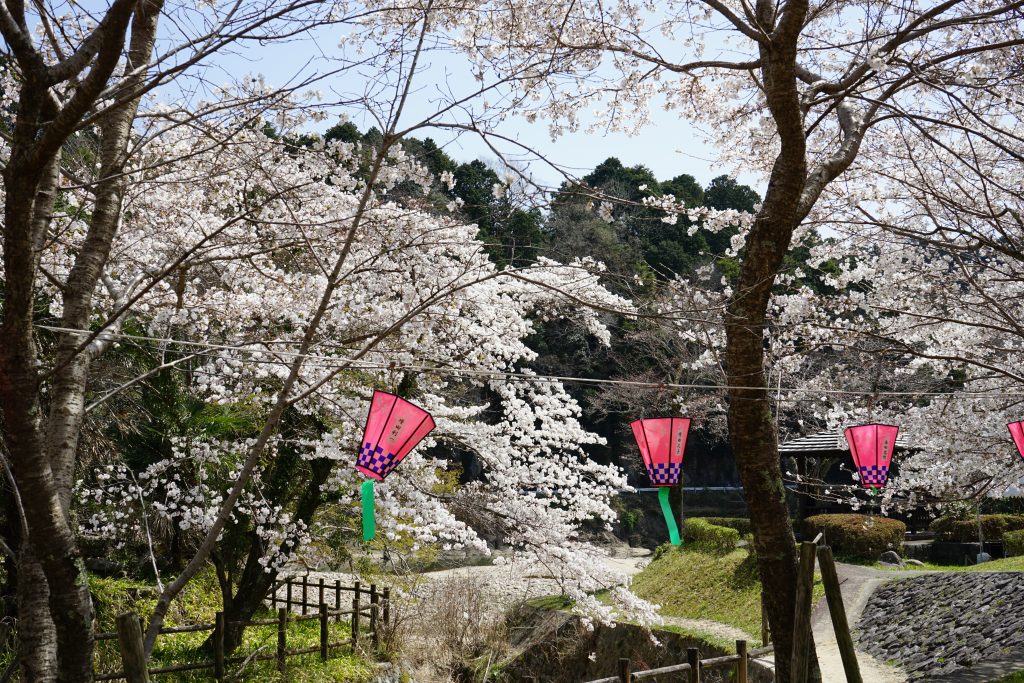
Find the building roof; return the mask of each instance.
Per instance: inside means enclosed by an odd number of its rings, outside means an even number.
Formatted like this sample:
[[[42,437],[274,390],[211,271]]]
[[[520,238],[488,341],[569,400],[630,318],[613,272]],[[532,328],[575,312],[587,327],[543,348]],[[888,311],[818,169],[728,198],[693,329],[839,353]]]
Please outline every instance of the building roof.
[[[819,433],[792,439],[780,445],[779,450],[780,454],[787,454],[792,455],[805,453],[809,454],[830,452],[835,453],[844,453],[850,451],[843,432],[821,432]],[[904,433],[900,433],[897,438],[895,448],[900,449],[909,449],[910,445]]]

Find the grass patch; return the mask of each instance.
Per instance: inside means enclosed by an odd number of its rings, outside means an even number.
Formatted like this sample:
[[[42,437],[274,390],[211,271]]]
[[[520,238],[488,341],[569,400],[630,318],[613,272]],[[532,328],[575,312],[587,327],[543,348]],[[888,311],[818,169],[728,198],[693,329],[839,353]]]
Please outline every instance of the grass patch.
[[[656,627],[656,631],[666,631],[678,634],[684,637],[700,641],[705,642],[726,652],[734,652],[736,647],[735,641],[726,639],[716,634],[698,629],[687,628],[675,625],[666,624]]]
[[[527,606],[538,609],[561,610],[569,609],[573,606],[574,601],[567,597],[562,595],[551,595],[528,599],[525,603]]]
[[[374,666],[365,658],[341,648],[331,651],[331,659],[321,663],[318,653],[288,658],[286,671],[278,674],[275,661],[251,663],[244,668],[237,681],[264,681],[306,683],[326,683],[340,680],[358,682],[372,680]],[[91,577],[90,588],[96,600],[98,632],[116,631],[115,622],[117,615],[132,610],[148,620],[155,605],[157,592],[153,586],[129,580]],[[215,613],[220,609],[220,594],[213,573],[207,572],[196,577],[172,605],[164,624],[168,627],[213,622]],[[162,634],[154,647],[150,668],[212,660],[212,654],[201,649],[210,632]],[[258,650],[261,656],[276,653],[277,639],[276,625],[246,628],[242,645],[231,656],[245,656]],[[287,625],[287,641],[289,650],[319,646],[319,621],[311,620]],[[122,669],[117,640],[97,641],[94,659],[96,672],[112,672]],[[159,680],[175,683],[188,683],[212,680],[212,669],[159,675]],[[332,619],[329,628],[329,641],[334,642],[347,640],[352,632],[348,621],[336,623]],[[267,619],[276,616],[267,610],[254,615],[254,619]],[[240,665],[228,665],[228,673],[234,673]]]
[[[638,596],[660,605],[662,615],[715,621],[736,627],[756,638],[761,634],[761,588],[755,560],[745,547],[725,553],[690,547],[665,550],[632,580],[631,588]],[[816,577],[814,591],[815,602],[824,594],[820,580]]]
[[[1013,673],[1005,677],[997,679],[992,683],[1024,683],[1024,671]]]
[[[959,565],[942,565],[926,562],[922,565],[906,565],[902,567],[898,567],[876,563],[870,566],[888,571],[919,570],[925,570],[949,572],[969,572],[1024,571],[1024,555],[1006,558],[998,559],[976,565],[963,566]]]

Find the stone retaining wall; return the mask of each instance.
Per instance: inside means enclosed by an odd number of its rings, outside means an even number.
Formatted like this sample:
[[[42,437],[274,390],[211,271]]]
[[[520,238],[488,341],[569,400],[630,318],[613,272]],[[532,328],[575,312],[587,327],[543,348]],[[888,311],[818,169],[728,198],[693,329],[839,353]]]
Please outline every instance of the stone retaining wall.
[[[1024,572],[978,572],[974,573],[936,573],[892,582],[881,587],[872,595],[857,624],[858,647],[883,661],[893,661],[899,664],[913,680],[926,680],[929,676],[941,675],[1024,648]]]

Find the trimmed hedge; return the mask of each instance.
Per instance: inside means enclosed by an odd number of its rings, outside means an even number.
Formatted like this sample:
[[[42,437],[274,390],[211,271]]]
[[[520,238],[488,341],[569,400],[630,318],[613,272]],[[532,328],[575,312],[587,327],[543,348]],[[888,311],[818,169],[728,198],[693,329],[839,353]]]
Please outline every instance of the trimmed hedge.
[[[1008,531],[1003,534],[1004,551],[1007,557],[1024,555],[1024,530],[1020,531]]]
[[[938,540],[960,542],[978,542],[978,521],[976,517],[962,518],[956,518],[952,516],[944,516],[936,519],[930,524],[930,530],[936,533]],[[1024,515],[998,514],[986,514],[980,516],[983,537],[987,541],[996,541],[1001,540],[1006,532],[1020,531],[1024,530]]]
[[[854,514],[823,514],[809,517],[804,521],[804,532],[809,537],[815,537],[819,532],[824,534],[824,542],[830,546],[837,557],[877,560],[880,554],[888,550],[892,550],[902,554],[906,525],[900,521],[883,517]]]
[[[703,518],[690,518],[683,521],[683,535],[684,541],[697,547],[715,550],[730,551],[737,547],[740,535],[736,529],[716,525]]]
[[[714,525],[735,529],[742,537],[752,533],[752,526],[749,518],[737,517],[703,517],[706,521]]]

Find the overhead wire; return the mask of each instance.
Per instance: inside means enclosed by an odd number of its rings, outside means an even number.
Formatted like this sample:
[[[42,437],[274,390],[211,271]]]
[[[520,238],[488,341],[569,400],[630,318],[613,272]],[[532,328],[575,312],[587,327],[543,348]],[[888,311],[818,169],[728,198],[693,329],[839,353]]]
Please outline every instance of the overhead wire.
[[[265,364],[279,364],[282,359],[302,359],[304,364],[313,368],[420,372],[425,374],[482,379],[500,379],[539,383],[551,383],[599,386],[617,386],[640,389],[664,390],[668,389],[721,391],[734,390],[763,392],[770,397],[771,386],[744,386],[715,383],[653,382],[648,381],[578,377],[569,375],[553,375],[537,374],[527,371],[474,369],[389,361],[385,362],[356,359],[259,347],[295,343],[288,340],[255,340],[232,343],[205,342],[104,331],[97,338],[112,341],[159,343],[203,350],[193,355],[217,358],[224,357],[213,352],[230,352],[271,356],[276,358],[250,358],[245,362]],[[1020,391],[1009,393],[981,391],[962,392],[940,391],[878,391],[809,387],[783,387],[780,382],[775,389],[780,401],[792,401],[792,398],[781,399],[781,393],[858,397],[920,398],[933,397],[960,400],[1007,399],[1020,400]],[[52,332],[81,335],[94,335],[94,330],[84,330],[37,324],[37,328]],[[379,355],[387,352],[373,351]]]

